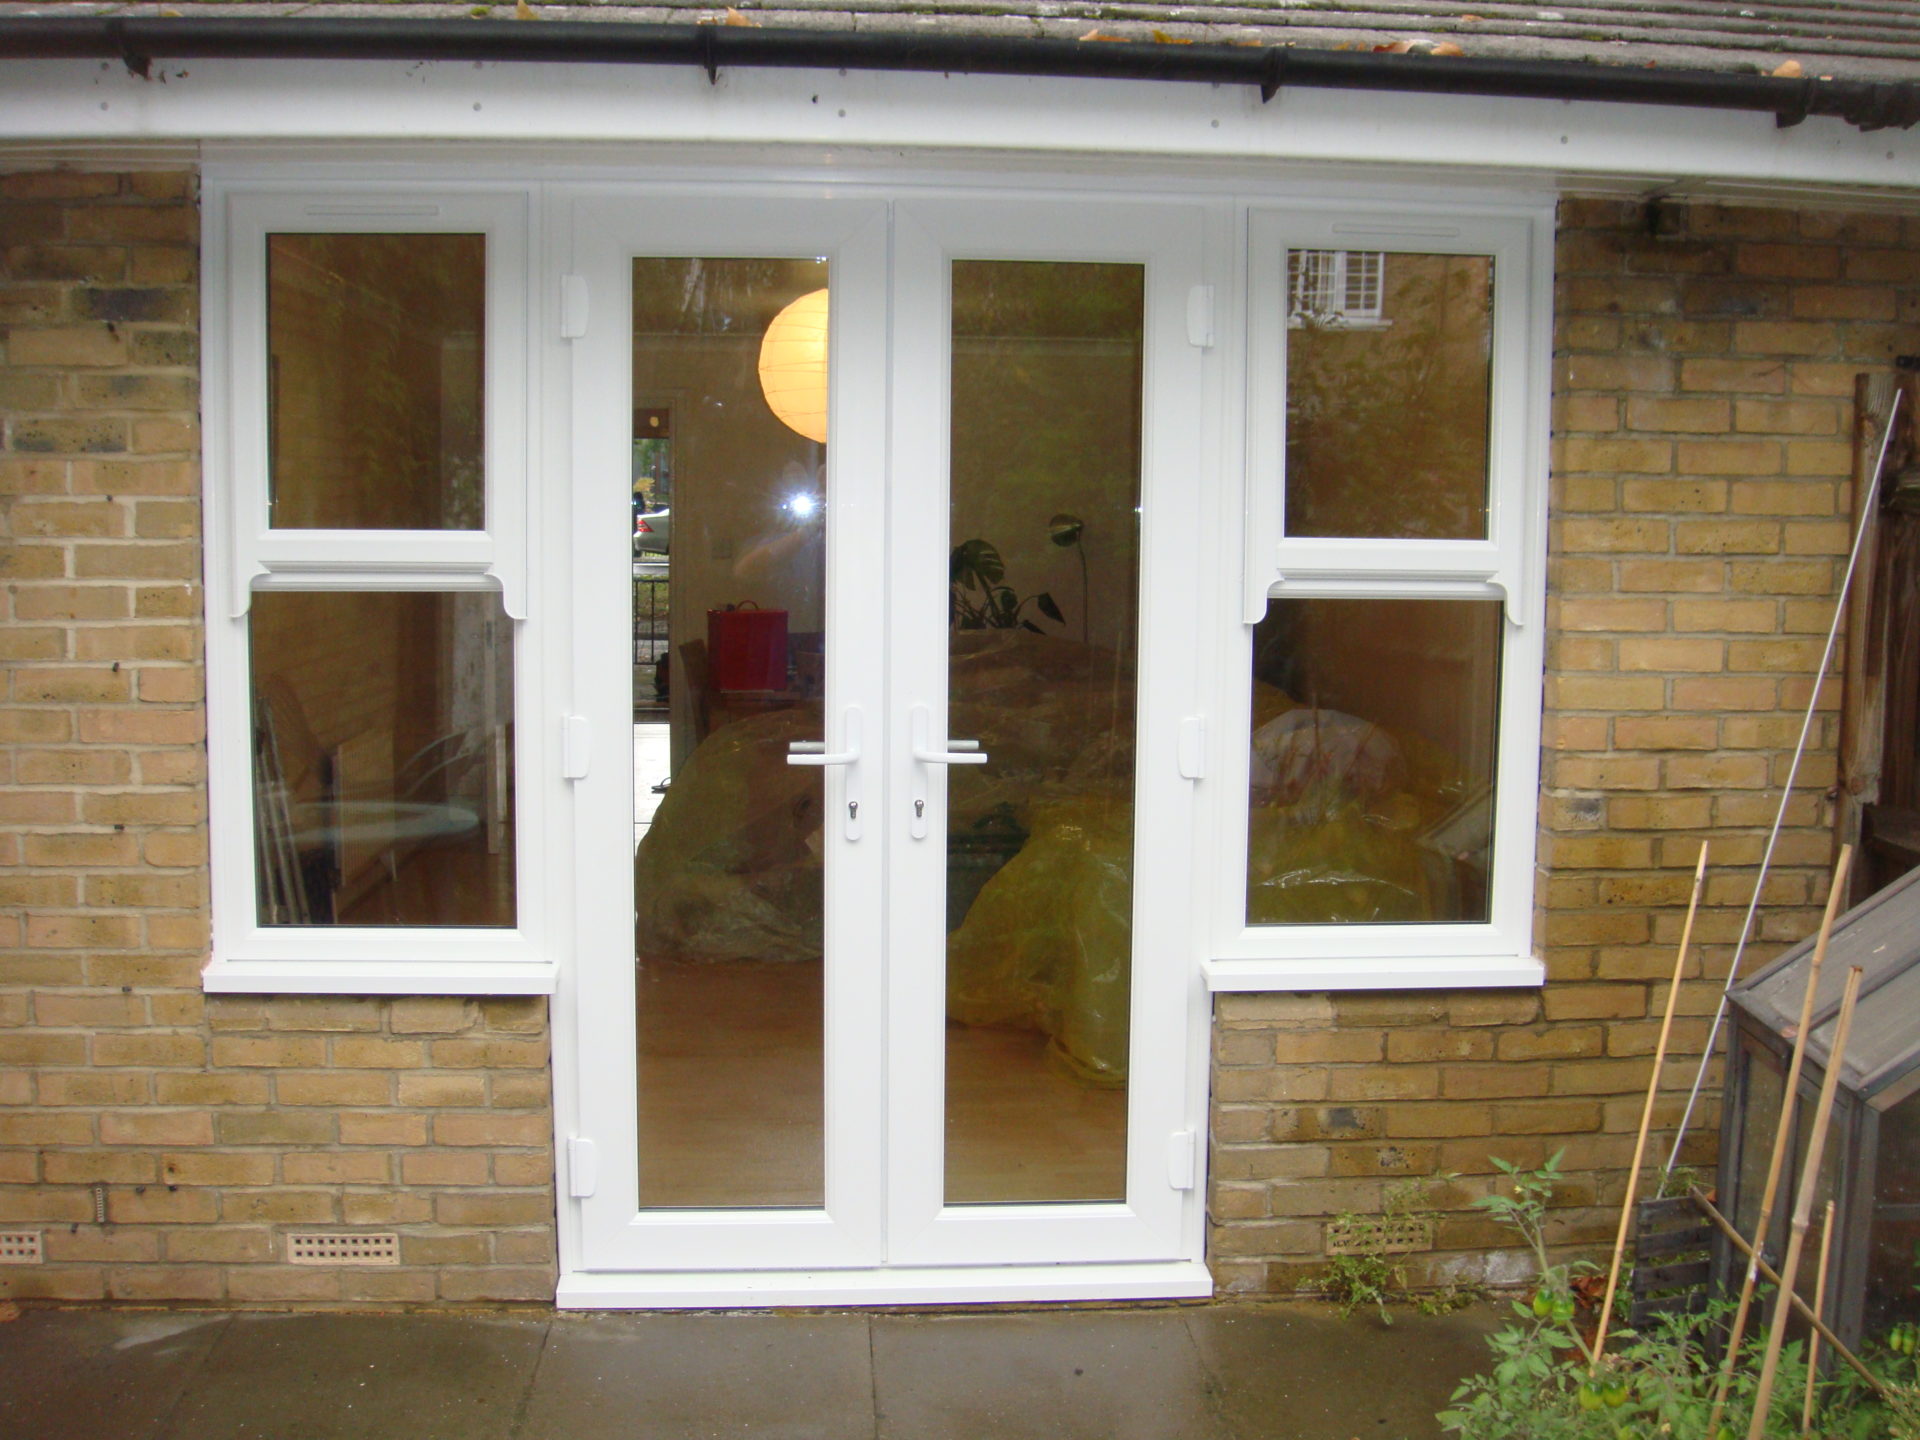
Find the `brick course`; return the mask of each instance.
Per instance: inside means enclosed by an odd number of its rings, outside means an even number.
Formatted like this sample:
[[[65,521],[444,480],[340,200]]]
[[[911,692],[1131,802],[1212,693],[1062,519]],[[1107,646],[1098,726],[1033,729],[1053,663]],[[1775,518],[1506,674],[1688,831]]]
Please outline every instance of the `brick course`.
[[[1569,1244],[1610,1243],[1700,842],[1711,840],[1713,862],[1656,1125],[1675,1125],[1730,960],[1829,624],[1850,535],[1854,375],[1920,349],[1920,222],[1898,216],[1715,206],[1663,206],[1655,228],[1637,203],[1574,199],[1562,203],[1557,243],[1551,553],[1537,931],[1550,982],[1540,994],[1221,996],[1216,1007],[1211,1263],[1224,1290],[1293,1290],[1321,1268],[1328,1219],[1380,1208],[1383,1184],[1410,1180],[1417,1205],[1438,1215],[1433,1251],[1410,1258],[1415,1283],[1516,1278],[1525,1268],[1509,1237],[1467,1207],[1493,1183],[1492,1157],[1532,1166],[1562,1147],[1571,1182],[1560,1197],[1556,1236]],[[1814,928],[1825,899],[1839,688],[1828,682],[1748,954],[1755,964]],[[1684,1158],[1711,1165],[1716,1111],[1711,1091]]]
[[[0,710],[0,1226],[42,1230],[46,1264],[0,1269],[0,1297],[286,1304],[550,1300],[555,1275],[546,1002],[512,999],[203,996],[198,978],[209,941],[198,451],[197,212],[190,173],[50,171],[0,175],[0,408],[0,581],[5,581]],[[324,1269],[285,1265],[285,1234],[305,1228],[397,1230],[402,1241],[398,1268]]]

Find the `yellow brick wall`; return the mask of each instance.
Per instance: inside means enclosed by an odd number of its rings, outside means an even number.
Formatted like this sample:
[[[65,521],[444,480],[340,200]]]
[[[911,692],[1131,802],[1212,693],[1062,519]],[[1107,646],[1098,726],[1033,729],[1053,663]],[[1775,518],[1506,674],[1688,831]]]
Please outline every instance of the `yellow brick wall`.
[[[533,1000],[203,997],[198,978],[208,947],[197,392],[197,214],[191,174],[43,171],[0,175],[0,567],[4,695],[0,695],[0,1228],[41,1231],[47,1264],[0,1268],[0,1296],[233,1302],[436,1302],[549,1299],[555,1273],[546,1003]],[[286,1233],[311,1230],[397,1230],[401,1266],[322,1270],[284,1264]],[[98,1186],[107,1223],[94,1223]]]
[[[1714,866],[1695,934],[1701,943],[1680,1003],[1660,1124],[1675,1124],[1735,943],[1833,611],[1849,535],[1854,376],[1920,350],[1920,221],[1893,215],[1710,205],[1662,206],[1573,199],[1562,203],[1557,244],[1551,558],[1537,931],[1550,982],[1542,992],[1221,997],[1216,1009],[1210,1256],[1223,1288],[1292,1290],[1320,1272],[1330,1218],[1378,1211],[1395,1183],[1435,1216],[1434,1247],[1409,1259],[1417,1284],[1518,1274],[1511,1239],[1468,1207],[1491,1186],[1493,1156],[1532,1166],[1562,1147],[1570,1174],[1556,1228],[1567,1243],[1611,1240],[1699,845],[1711,840]],[[1826,892],[1838,685],[1828,684],[1748,954],[1758,962],[1814,928]],[[1712,1094],[1684,1158],[1711,1166],[1716,1115]]]

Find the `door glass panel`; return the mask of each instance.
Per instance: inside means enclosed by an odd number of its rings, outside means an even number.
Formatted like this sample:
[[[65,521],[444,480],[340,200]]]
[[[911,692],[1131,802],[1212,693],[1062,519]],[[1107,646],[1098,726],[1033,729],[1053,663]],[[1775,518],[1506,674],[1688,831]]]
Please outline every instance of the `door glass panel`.
[[[1292,536],[1398,539],[1484,539],[1488,532],[1488,449],[1492,327],[1492,259],[1486,256],[1295,249],[1288,257],[1285,531]]]
[[[513,632],[496,593],[266,592],[253,596],[248,623],[253,688],[256,890],[260,925],[511,926],[515,923],[512,744]]]
[[[821,741],[825,574],[825,262],[808,259],[640,259],[633,262],[633,487],[635,862],[640,1201],[646,1207],[822,1206],[824,1199],[822,770],[787,765],[789,744]]]
[[[1273,599],[1254,633],[1246,919],[1251,925],[1424,922],[1485,923],[1489,917],[1488,878],[1493,836],[1498,684],[1503,607],[1499,602],[1408,599]]]
[[[962,261],[952,267],[950,736],[980,742],[987,764],[949,766],[945,1198],[953,1203],[1124,1200],[1130,990],[1144,272],[1137,264]]]
[[[268,238],[269,510],[274,528],[477,530],[485,524],[483,450],[485,238],[482,234],[277,234]]]

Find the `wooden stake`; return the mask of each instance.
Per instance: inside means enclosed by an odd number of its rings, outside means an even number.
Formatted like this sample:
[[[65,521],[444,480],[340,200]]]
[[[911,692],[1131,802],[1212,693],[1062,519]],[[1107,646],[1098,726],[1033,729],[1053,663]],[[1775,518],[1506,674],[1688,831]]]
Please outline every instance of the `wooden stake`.
[[[1674,1014],[1688,956],[1692,931],[1703,886],[1708,858],[1708,845],[1702,842],[1690,900],[1653,1061],[1653,1067],[1628,1176],[1618,1229],[1590,1363],[1590,1374],[1598,1371],[1603,1359],[1627,1238],[1630,1230],[1639,1176],[1649,1135]]]
[[[1829,1198],[1824,1211],[1814,1306],[1816,1317],[1824,1314],[1826,1292],[1835,1214],[1835,1202]],[[1807,1364],[1808,1368],[1802,1415],[1801,1434],[1811,1435],[1820,1355],[1820,1332],[1816,1329],[1809,1339]]]
[[[1766,1248],[1796,1110],[1798,1087],[1818,984],[1835,919],[1844,901],[1853,848],[1844,845],[1838,856],[1807,979],[1770,1160],[1746,1270],[1705,1434],[1716,1436],[1748,1322],[1761,1265],[1758,1253]]]
[[[1787,1252],[1780,1273],[1789,1279],[1779,1288],[1746,1440],[1762,1440],[1781,1349],[1784,1342],[1792,1278],[1796,1276],[1810,1222],[1811,1210],[1849,1034],[1863,974],[1861,967],[1850,967],[1798,1190]]]
[[[1788,1289],[1795,1310],[1883,1401],[1890,1398],[1885,1384],[1841,1341],[1837,1335],[1797,1293]],[[1696,1205],[1739,1252],[1751,1259],[1756,1253],[1734,1226],[1700,1190],[1696,1188],[1689,1192]],[[1771,1284],[1781,1285],[1781,1277],[1762,1259],[1757,1262],[1761,1277]]]

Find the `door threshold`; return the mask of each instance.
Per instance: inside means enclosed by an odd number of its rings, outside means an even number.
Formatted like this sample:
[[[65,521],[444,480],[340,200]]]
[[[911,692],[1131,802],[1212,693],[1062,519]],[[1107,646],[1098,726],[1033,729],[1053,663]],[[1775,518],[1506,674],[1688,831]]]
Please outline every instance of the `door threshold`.
[[[557,1288],[556,1307],[567,1310],[658,1309],[730,1309],[1210,1298],[1214,1282],[1205,1264],[1191,1261],[1091,1265],[1034,1265],[969,1268],[932,1267],[855,1270],[737,1272],[564,1272]]]

